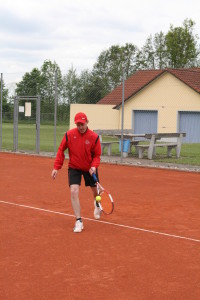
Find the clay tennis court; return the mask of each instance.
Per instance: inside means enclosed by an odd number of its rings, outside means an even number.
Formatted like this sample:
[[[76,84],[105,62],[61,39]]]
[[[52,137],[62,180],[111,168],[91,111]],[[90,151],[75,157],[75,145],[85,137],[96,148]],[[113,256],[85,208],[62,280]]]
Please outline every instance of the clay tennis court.
[[[185,299],[200,300],[200,173],[195,173],[149,168],[101,164],[99,169],[101,184],[108,188],[115,201],[115,212],[110,216],[102,216],[101,221],[94,221],[93,216],[93,200],[90,189],[82,184],[80,196],[83,220],[85,229],[82,233],[72,233],[75,220],[71,206],[67,177],[67,160],[55,181],[51,180],[51,173],[53,166],[53,158],[0,153],[0,237],[1,241],[0,256],[0,280],[1,284],[0,300],[47,299],[118,299],[122,300],[131,299],[159,299],[181,300]]]

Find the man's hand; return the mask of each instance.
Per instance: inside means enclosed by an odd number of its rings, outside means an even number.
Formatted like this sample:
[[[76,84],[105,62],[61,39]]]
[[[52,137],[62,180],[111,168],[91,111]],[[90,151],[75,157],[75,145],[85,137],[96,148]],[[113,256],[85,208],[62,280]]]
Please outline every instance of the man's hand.
[[[93,173],[96,173],[96,168],[95,167],[91,167],[89,170],[90,175],[92,176]]]
[[[58,171],[58,170],[53,169],[51,176],[52,176],[52,179],[56,179],[56,178]]]

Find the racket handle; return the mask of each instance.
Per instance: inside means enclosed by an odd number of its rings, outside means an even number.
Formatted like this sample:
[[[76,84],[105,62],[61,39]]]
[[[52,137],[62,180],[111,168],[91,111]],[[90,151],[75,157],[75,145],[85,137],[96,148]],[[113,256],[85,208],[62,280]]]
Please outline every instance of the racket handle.
[[[98,182],[97,178],[94,172],[92,175],[92,176],[95,182]]]

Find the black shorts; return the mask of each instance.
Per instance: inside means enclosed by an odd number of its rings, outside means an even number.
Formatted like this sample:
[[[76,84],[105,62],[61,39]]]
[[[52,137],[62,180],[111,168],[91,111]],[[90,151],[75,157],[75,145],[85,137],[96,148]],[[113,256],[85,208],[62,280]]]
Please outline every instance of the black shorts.
[[[82,170],[69,168],[68,171],[68,178],[69,186],[75,184],[81,185],[81,181],[82,175],[83,175],[85,183],[85,186],[95,187],[96,186],[95,182],[93,178],[90,174],[89,172],[83,171]],[[96,168],[96,176],[98,180],[98,171]]]

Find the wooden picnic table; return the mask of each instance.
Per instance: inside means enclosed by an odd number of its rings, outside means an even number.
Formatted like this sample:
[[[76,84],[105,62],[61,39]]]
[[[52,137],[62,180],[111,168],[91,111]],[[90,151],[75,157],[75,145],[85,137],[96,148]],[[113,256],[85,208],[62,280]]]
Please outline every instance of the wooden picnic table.
[[[136,150],[137,153],[139,158],[143,158],[144,151],[147,150],[148,154],[148,159],[152,159],[156,154],[156,148],[159,147],[166,147],[167,149],[167,156],[170,157],[171,155],[171,151],[172,149],[176,149],[176,157],[179,158],[180,156],[181,149],[183,137],[185,137],[187,133],[157,133],[137,134],[130,134],[132,133],[126,134],[126,133],[122,135],[124,139],[130,139],[131,146],[135,146]],[[139,144],[139,142],[144,141],[144,140],[148,140],[148,144]],[[175,141],[168,141],[166,142],[166,139],[175,139]],[[143,140],[135,140],[135,138],[140,138],[143,137]],[[120,138],[122,137],[118,134],[114,135]]]
[[[180,156],[181,148],[183,139],[186,135],[186,133],[153,133],[135,134],[132,129],[125,129],[123,132],[123,140],[129,139],[130,141],[129,153],[131,151],[131,147],[134,146],[137,154],[139,158],[143,158],[144,152],[147,151],[148,159],[152,159],[156,154],[156,147],[167,147],[167,156],[170,157],[172,149],[176,149],[176,157],[179,158]],[[110,141],[102,142],[102,135],[116,137],[117,137],[120,141],[122,137],[121,130],[94,130],[98,135],[99,133],[102,149],[102,154],[104,148],[107,147],[108,149],[108,155],[111,155],[111,150],[112,144],[119,142],[114,141]],[[123,156],[125,157],[129,154],[127,152],[123,152]],[[148,143],[144,144],[144,141]],[[143,142],[143,144],[140,143]]]

